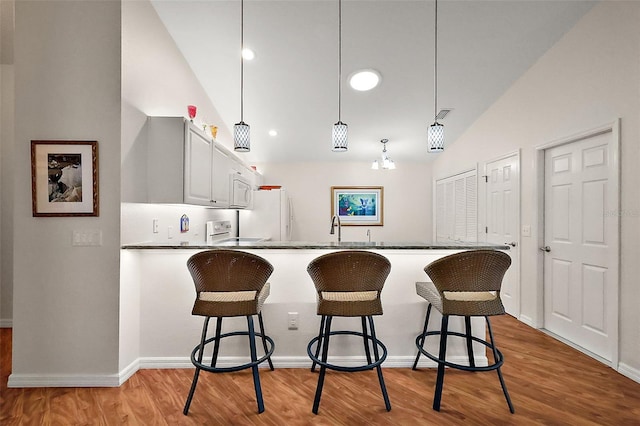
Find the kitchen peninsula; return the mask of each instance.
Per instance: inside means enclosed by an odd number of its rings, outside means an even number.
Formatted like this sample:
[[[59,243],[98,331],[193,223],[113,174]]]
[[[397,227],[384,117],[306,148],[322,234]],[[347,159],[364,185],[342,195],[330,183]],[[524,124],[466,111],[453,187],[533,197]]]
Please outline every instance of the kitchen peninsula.
[[[138,354],[130,354],[133,368],[190,368],[189,355],[199,339],[202,318],[192,316],[191,311],[195,295],[194,286],[186,266],[187,258],[200,251],[217,248],[240,249],[263,257],[274,265],[274,271],[270,278],[271,292],[263,308],[266,331],[274,340],[276,345],[273,360],[276,367],[307,367],[311,364],[306,352],[307,344],[317,333],[320,319],[316,314],[316,295],[314,286],[306,271],[308,263],[318,256],[337,250],[373,250],[386,256],[391,261],[391,271],[382,293],[384,315],[376,320],[377,334],[390,351],[384,367],[410,367],[416,354],[415,339],[422,329],[426,304],[423,299],[416,295],[415,282],[429,280],[423,269],[428,263],[447,255],[466,250],[485,249],[508,250],[508,246],[476,243],[372,242],[235,241],[229,241],[215,244],[169,244],[147,243],[122,246],[121,286],[128,286],[120,292],[132,298],[123,302],[123,328],[128,340],[137,343]],[[344,343],[333,346],[331,355],[341,358],[341,362],[356,364],[363,355],[361,339],[349,340],[343,336],[336,336],[336,340],[344,338]],[[246,356],[246,345],[242,339],[229,339],[230,343],[221,349],[220,364],[237,362],[237,358]],[[467,357],[463,342],[452,341],[449,346],[452,359]],[[246,327],[246,322],[241,318],[225,319],[226,329]],[[352,321],[358,328],[359,318],[335,318],[336,330]],[[484,335],[484,320],[473,319],[474,335]],[[485,352],[479,345],[476,355],[478,365],[486,364]],[[298,329],[290,329],[288,318],[291,313],[299,317]],[[462,322],[458,323],[452,320],[451,326],[462,330]],[[431,366],[432,362],[423,357],[420,365]],[[125,328],[126,316],[132,319]]]

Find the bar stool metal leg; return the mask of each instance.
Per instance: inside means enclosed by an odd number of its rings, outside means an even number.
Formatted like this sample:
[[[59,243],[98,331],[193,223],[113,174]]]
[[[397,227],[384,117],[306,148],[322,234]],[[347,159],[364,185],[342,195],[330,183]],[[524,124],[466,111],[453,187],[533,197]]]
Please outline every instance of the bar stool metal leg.
[[[423,330],[420,341],[420,349],[424,348],[424,344],[426,337],[427,330],[428,328],[428,324],[430,316],[432,305],[429,303],[427,308],[424,325]],[[412,369],[416,370],[419,359],[421,354],[421,350],[418,350]]]
[[[260,380],[258,370],[258,365],[256,364],[252,366],[253,378],[257,402],[258,408],[258,412],[261,413],[264,411],[264,405],[262,395]],[[251,359],[252,363],[257,361],[257,354],[255,342],[255,335],[253,319],[251,315],[248,315],[247,318],[249,334],[249,339]]]
[[[321,320],[320,326],[318,334],[318,340],[315,355],[316,359],[319,356],[322,345],[323,340],[322,338],[325,325],[326,317],[327,316],[322,315]],[[316,362],[314,360],[312,363],[311,372],[315,371]]]
[[[489,334],[492,349],[495,363],[502,361],[502,356],[499,354],[494,342],[492,330],[489,318],[485,317]],[[513,414],[515,411],[512,403],[505,383],[499,366],[496,370],[503,390],[504,395],[509,407],[511,413]]]
[[[320,402],[324,381],[326,370],[326,366],[321,364],[317,387],[312,412],[317,415]],[[323,340],[322,355],[321,359],[323,363],[326,363],[328,358],[328,352],[330,333],[332,318],[332,316],[327,316],[325,322],[325,329],[323,332]]]
[[[391,411],[391,406],[383,376],[381,367],[379,364],[376,368],[379,381],[385,405],[387,411]],[[379,354],[377,341],[375,331],[374,322],[372,316],[367,316],[370,327],[375,361],[379,361]],[[369,359],[369,364],[371,363]]]
[[[371,364],[371,357],[369,345],[369,339],[367,329],[366,321],[366,317],[362,315],[361,319],[363,334],[364,345],[367,364]],[[374,344],[374,350],[376,350],[376,347],[375,340],[373,340]],[[376,360],[377,362],[377,357]]]
[[[200,368],[196,367],[189,394],[183,410],[183,414],[186,415],[188,414],[189,408],[196,389],[198,378],[199,378]],[[203,328],[199,350],[198,358],[198,362],[202,362],[206,337],[209,323],[210,317],[206,317],[204,321]]]
[[[448,323],[449,315],[443,315],[441,325],[440,344],[438,368],[437,374],[436,387],[433,405],[433,409],[440,412],[440,406],[442,394],[444,378],[445,368],[444,362],[446,359],[447,337],[448,329]]]
[[[214,367],[216,366],[219,349],[220,338],[223,318],[221,317],[217,317],[216,320],[216,327],[213,353],[212,356],[211,366]]]
[[[475,367],[475,362],[473,349],[473,345],[471,325],[471,319],[469,316],[465,316],[465,325],[466,341],[468,357],[470,367]]]
[[[261,312],[260,313],[259,311],[258,316],[260,331],[262,338],[263,348],[266,355],[268,351],[268,350],[266,338],[266,334],[264,330],[264,327],[263,320]],[[267,360],[271,371],[273,371],[274,367],[270,356]]]

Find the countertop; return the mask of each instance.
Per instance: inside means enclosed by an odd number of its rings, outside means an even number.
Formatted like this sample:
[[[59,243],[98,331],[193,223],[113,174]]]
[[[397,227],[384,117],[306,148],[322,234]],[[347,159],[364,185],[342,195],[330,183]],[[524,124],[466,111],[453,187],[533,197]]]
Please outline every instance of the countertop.
[[[218,243],[168,243],[147,242],[123,245],[121,249],[202,249],[227,248],[258,249],[297,250],[320,249],[341,249],[412,250],[465,250],[482,249],[509,250],[509,245],[499,245],[487,243],[459,242],[452,242],[442,243],[418,241],[412,242],[355,242],[351,241],[339,242],[275,241],[229,241]]]

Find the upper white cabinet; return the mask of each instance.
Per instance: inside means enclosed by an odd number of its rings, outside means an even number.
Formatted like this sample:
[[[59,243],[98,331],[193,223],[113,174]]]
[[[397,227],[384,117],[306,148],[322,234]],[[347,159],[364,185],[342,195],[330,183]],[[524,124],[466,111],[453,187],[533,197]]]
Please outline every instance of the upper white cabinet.
[[[185,146],[184,150],[185,154],[184,169],[184,203],[202,205],[209,205],[214,201],[213,192],[213,159],[212,154],[213,142],[207,139],[193,129],[189,122],[185,127]]]
[[[230,174],[239,169],[253,171],[245,165],[229,151],[212,139],[189,121],[181,117],[149,117],[147,129],[148,133],[147,150],[147,202],[158,203],[181,203],[223,208],[230,207]]]
[[[213,179],[212,198],[217,206],[218,205],[228,207],[230,198],[229,187],[229,178],[231,161],[230,154],[220,146],[216,144],[213,148]]]

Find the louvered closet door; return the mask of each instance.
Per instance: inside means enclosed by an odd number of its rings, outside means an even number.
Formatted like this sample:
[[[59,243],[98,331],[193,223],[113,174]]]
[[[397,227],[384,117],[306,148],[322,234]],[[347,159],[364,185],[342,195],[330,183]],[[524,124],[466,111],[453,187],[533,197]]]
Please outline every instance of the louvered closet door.
[[[436,204],[435,208],[436,224],[436,239],[440,242],[454,241],[477,242],[477,172],[473,170],[436,181]]]

